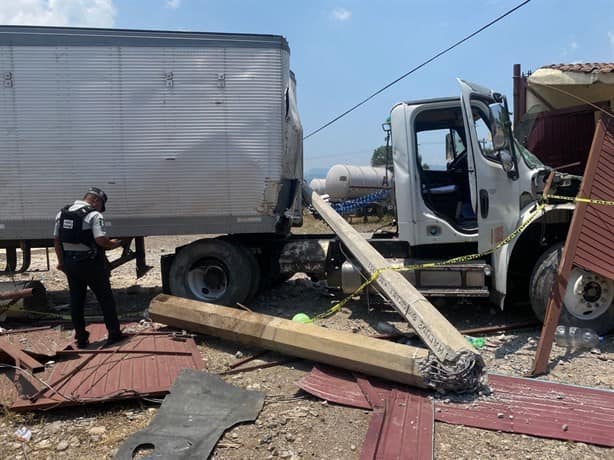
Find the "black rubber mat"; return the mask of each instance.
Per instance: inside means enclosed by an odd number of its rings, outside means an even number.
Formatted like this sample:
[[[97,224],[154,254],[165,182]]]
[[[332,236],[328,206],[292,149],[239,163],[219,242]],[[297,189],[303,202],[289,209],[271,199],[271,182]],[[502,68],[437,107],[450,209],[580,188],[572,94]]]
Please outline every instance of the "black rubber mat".
[[[171,460],[204,459],[208,458],[218,440],[225,430],[238,423],[255,420],[263,407],[264,393],[244,390],[226,383],[219,377],[209,373],[188,369],[183,369],[173,384],[170,394],[166,397],[155,418],[147,428],[134,434],[123,443],[116,456],[116,460],[132,460],[135,453],[140,448],[154,451],[138,458],[142,459],[158,459]]]

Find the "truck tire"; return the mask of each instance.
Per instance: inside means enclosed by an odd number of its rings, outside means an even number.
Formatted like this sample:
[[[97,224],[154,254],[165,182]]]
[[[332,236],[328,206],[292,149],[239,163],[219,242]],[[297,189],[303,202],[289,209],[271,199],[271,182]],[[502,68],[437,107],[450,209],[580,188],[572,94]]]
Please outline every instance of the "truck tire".
[[[169,270],[169,286],[172,295],[233,307],[238,303],[243,303],[249,300],[249,296],[255,294],[254,283],[259,283],[258,269],[254,270],[254,256],[240,243],[219,238],[196,241],[180,250],[175,257]]]
[[[614,328],[614,281],[604,278],[597,274],[574,267],[569,275],[567,290],[564,299],[559,322],[565,325],[590,328],[594,330],[599,334],[605,334]],[[556,244],[547,249],[538,260],[531,274],[529,291],[531,306],[536,316],[543,321],[561,259],[563,244]]]
[[[252,277],[249,291],[247,296],[242,303],[249,304],[256,296],[261,289],[261,285],[262,271],[258,260],[255,254],[246,246],[234,240],[230,237],[218,237],[232,244],[238,245],[242,250],[244,250],[249,262],[249,271]]]

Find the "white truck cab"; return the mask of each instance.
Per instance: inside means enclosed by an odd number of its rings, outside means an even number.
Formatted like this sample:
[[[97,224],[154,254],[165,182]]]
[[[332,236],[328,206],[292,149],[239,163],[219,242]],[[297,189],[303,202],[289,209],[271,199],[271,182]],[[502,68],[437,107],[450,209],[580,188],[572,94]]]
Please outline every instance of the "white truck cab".
[[[543,165],[536,157],[514,140],[506,101],[503,96],[479,85],[458,79],[462,95],[457,98],[445,98],[399,103],[392,108],[389,125],[384,128],[390,132],[393,162],[399,240],[407,242],[410,248],[407,264],[446,260],[459,256],[485,253],[478,259],[448,266],[447,278],[457,287],[475,289],[476,295],[487,295],[503,308],[507,296],[517,299],[528,296],[538,317],[543,317],[553,279],[547,267],[557,264],[573,211],[573,204],[561,202],[538,208],[546,179],[552,170]],[[614,327],[613,281],[604,279],[594,274],[581,274],[587,279],[586,289],[577,289],[566,297],[566,309],[562,319],[571,324],[585,325],[603,331]],[[577,193],[581,178],[555,172],[552,191],[573,197]],[[535,219],[528,228],[507,244],[500,243],[531,217]],[[482,270],[486,277],[466,279],[466,272]],[[484,280],[486,291],[477,286],[479,279]],[[445,280],[444,272],[438,272],[438,280]],[[414,274],[413,279],[424,278]]]

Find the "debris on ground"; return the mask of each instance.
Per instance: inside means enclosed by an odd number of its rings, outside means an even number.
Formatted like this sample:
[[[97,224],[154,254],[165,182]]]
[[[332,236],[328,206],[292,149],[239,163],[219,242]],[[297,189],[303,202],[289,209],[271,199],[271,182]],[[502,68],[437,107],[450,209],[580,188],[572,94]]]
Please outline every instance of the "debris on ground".
[[[531,379],[488,374],[488,390],[479,395],[466,395],[434,398],[435,420],[458,425],[572,441],[583,442],[614,448],[614,392],[573,386]],[[390,443],[403,437],[403,423],[412,423],[410,417],[386,414],[386,410],[395,411],[400,393],[406,394],[405,399],[415,398],[419,400],[430,397],[426,392],[331,368],[316,365],[309,374],[296,384],[303,390],[328,401],[355,407],[373,409],[372,419],[378,419],[379,433],[375,440],[368,437],[364,444],[369,451],[380,440]],[[419,421],[430,426],[434,421],[424,418]],[[386,420],[387,415],[402,422],[393,423]],[[422,428],[417,424],[415,428],[420,432]],[[417,411],[420,403],[414,402]]]
[[[75,349],[72,341],[64,348],[56,351],[56,361],[32,370],[32,364],[22,358],[29,355],[12,345],[13,351],[17,350],[23,355],[16,358],[17,363],[11,370],[14,379],[7,378],[9,373],[6,369],[1,384],[3,395],[14,394],[13,403],[3,402],[15,411],[50,408],[120,399],[152,397],[166,394],[180,370],[185,368],[202,369],[203,365],[202,359],[193,339],[185,337],[179,338],[173,331],[145,330],[130,333],[125,340],[111,347],[102,348],[107,333],[104,324],[90,324],[88,328],[91,343],[86,349]],[[5,350],[8,344],[4,338],[0,338],[0,349]],[[58,332],[49,328],[48,333],[52,335]],[[39,333],[43,331],[32,331],[21,335]],[[124,330],[135,330],[129,326]],[[14,386],[13,392],[7,386]]]
[[[194,458],[208,458],[216,443],[225,430],[239,423],[255,420],[263,407],[265,395],[260,392],[248,391],[226,383],[220,377],[204,372],[185,369],[180,372],[172,386],[170,393],[164,400],[155,418],[147,428],[133,435],[122,444],[116,456],[116,460],[132,460],[140,448],[147,447],[154,451],[150,454],[153,458],[160,458],[168,460]]]
[[[268,352],[252,345],[239,345],[233,341],[176,330],[159,329],[161,325],[144,321],[122,326],[126,332],[156,331],[195,341],[201,368],[221,376],[225,382],[244,389],[266,393],[264,406],[254,423],[239,424],[225,431],[211,454],[215,460],[231,460],[239,458],[274,458],[356,460],[360,457],[372,420],[371,406],[359,409],[323,401],[297,389],[295,383],[309,373],[314,366],[308,361]],[[0,442],[3,446],[3,455],[9,458],[48,459],[115,458],[122,443],[132,435],[148,427],[159,411],[159,397],[133,399],[23,413],[7,411],[0,417]],[[486,339],[480,351],[489,372],[514,376],[524,376],[530,369],[539,336],[538,326],[528,305],[517,305],[507,310],[490,312],[490,305],[477,302],[467,305],[440,305],[441,311],[461,333]],[[432,452],[437,459],[449,460],[461,458],[611,458],[613,449],[580,442],[561,441],[522,434],[493,431],[445,423],[435,420],[433,432]],[[599,355],[588,350],[569,350],[554,345],[547,380],[604,390],[614,390],[614,336],[605,336]],[[413,347],[421,344],[406,323],[386,303],[361,300],[352,300],[351,308],[342,308],[336,315],[317,322],[318,326],[351,334],[352,326],[358,330],[353,336],[374,336],[388,333],[393,340],[410,340]],[[313,318],[339,300],[335,293],[323,294],[305,275],[299,274],[291,280],[261,294],[249,306],[253,312],[290,319],[299,312]],[[113,272],[112,283],[121,315],[142,319],[152,298],[161,292],[158,275],[154,269],[134,285],[134,267],[126,265]],[[73,341],[69,322],[36,322],[30,321],[26,324],[0,322],[13,343],[19,343],[17,330],[42,328],[41,336],[53,329],[54,344],[49,344],[48,351],[32,353],[42,340],[31,340],[21,349],[50,368],[74,355],[56,354],[53,349],[64,349],[60,341]],[[53,269],[35,272],[45,284],[52,305],[64,305],[69,301],[65,275]],[[148,261],[157,263],[164,249],[187,243],[196,237],[152,237],[148,246]],[[462,404],[462,400],[448,395],[433,397],[434,416],[439,417],[449,405]],[[15,389],[14,377],[22,372],[4,369],[0,376],[0,397],[4,403],[5,379]],[[519,424],[520,416],[497,409],[493,416],[500,422]],[[26,443],[16,440],[15,431],[25,424],[31,431],[31,440]],[[45,257],[33,258],[33,270],[45,270]],[[95,298],[88,293],[89,314],[97,314]],[[573,432],[573,424],[562,420],[559,429],[564,433]],[[397,330],[377,331],[378,322],[390,324]],[[33,273],[15,274],[17,281],[28,281]],[[557,401],[565,401],[565,396],[558,393],[552,397]],[[297,289],[296,280],[303,280],[304,287]],[[346,395],[354,391],[342,385]],[[485,390],[480,398],[489,398]],[[237,350],[244,358],[236,359]]]

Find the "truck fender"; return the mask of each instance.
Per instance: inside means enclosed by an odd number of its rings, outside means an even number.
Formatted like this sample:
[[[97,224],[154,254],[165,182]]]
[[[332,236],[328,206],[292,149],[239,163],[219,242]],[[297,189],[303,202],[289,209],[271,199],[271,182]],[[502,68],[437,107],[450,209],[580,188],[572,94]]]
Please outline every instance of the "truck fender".
[[[566,203],[562,204],[547,204],[541,212],[542,215],[535,220],[517,237],[494,254],[493,259],[493,292],[490,296],[494,302],[499,304],[500,309],[503,310],[507,291],[510,260],[513,255],[518,242],[521,240],[522,234],[540,224],[540,220],[546,215],[555,211],[566,211],[573,212],[576,206],[572,203]],[[535,211],[534,206],[532,205],[525,208],[521,213],[520,219],[518,227],[530,219]]]

